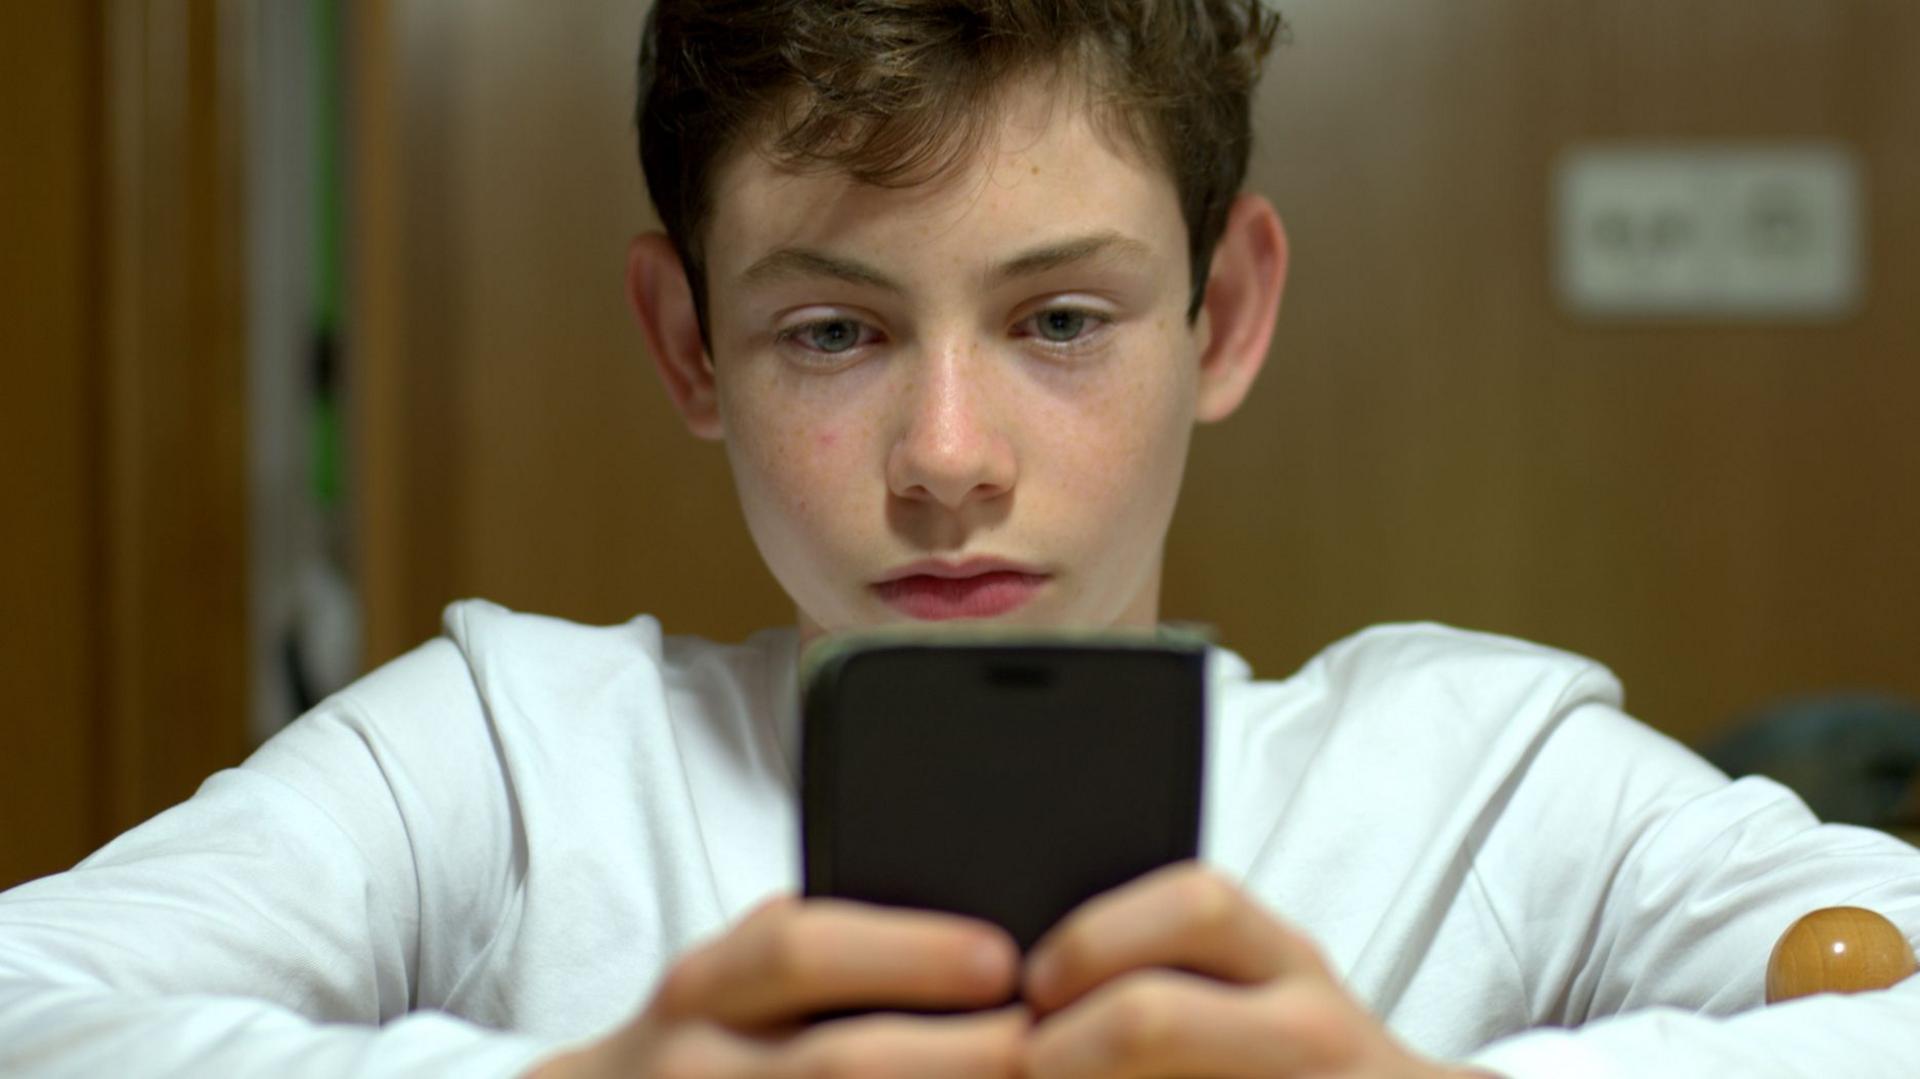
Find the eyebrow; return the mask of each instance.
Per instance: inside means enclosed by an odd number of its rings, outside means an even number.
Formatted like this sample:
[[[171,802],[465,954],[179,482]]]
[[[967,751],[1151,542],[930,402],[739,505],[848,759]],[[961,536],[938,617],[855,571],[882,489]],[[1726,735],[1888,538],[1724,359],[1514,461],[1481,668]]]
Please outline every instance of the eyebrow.
[[[880,271],[860,261],[800,248],[781,248],[759,259],[742,274],[741,283],[747,288],[759,287],[793,278],[825,278],[896,293],[904,291],[900,285]]]
[[[1063,266],[1096,258],[1122,257],[1142,259],[1151,256],[1151,249],[1144,243],[1113,231],[1106,231],[1051,243],[1026,251],[995,267],[989,273],[989,280],[996,283],[1039,274]]]
[[[880,270],[863,262],[806,248],[781,248],[755,261],[741,276],[742,286],[753,288],[792,278],[825,278],[895,293],[905,292],[904,287]],[[1146,258],[1152,251],[1145,243],[1113,231],[1104,231],[1045,244],[1023,252],[990,268],[986,277],[993,285],[1040,274],[1066,265],[1102,257]]]

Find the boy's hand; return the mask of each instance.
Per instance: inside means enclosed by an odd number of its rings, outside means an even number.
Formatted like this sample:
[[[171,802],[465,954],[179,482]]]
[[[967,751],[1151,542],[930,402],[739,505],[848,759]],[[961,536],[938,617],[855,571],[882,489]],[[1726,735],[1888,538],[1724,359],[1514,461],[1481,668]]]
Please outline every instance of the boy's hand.
[[[1416,1057],[1393,1040],[1382,1024],[1346,992],[1309,940],[1275,919],[1232,883],[1193,862],[1165,868],[1084,904],[1048,933],[1029,954],[1024,993],[1040,1022],[1029,1038],[1025,1063],[1030,1079],[1128,1079],[1153,1076],[1441,1077],[1462,1074]]]
[[[896,910],[843,901],[785,896],[766,902],[725,935],[685,956],[669,972],[646,1011],[604,1041],[547,1062],[532,1074],[539,1079],[639,1076],[710,1077],[856,1076],[977,1077],[1015,1076],[1030,1022],[1019,1006],[961,1016],[866,1015],[804,1025],[810,1015],[848,1008],[963,1009],[987,1007],[1010,999],[1017,981],[1019,955],[1012,939],[994,925],[944,914]]]

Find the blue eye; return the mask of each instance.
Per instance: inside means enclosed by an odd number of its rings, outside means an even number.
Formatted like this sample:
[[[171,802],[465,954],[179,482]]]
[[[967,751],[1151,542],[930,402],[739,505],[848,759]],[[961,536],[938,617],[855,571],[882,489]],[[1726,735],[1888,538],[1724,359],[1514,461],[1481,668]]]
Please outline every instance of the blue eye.
[[[843,353],[860,343],[860,323],[850,319],[831,319],[811,323],[797,329],[794,334],[807,346],[817,351],[830,354]]]
[[[1036,327],[1039,335],[1046,340],[1057,343],[1065,343],[1080,337],[1085,329],[1088,318],[1086,313],[1069,309],[1055,309],[1042,312],[1036,317]]]
[[[1046,308],[1028,317],[1022,325],[1022,335],[1036,339],[1057,352],[1077,351],[1092,347],[1104,336],[1101,332],[1111,320],[1102,314],[1070,307]]]

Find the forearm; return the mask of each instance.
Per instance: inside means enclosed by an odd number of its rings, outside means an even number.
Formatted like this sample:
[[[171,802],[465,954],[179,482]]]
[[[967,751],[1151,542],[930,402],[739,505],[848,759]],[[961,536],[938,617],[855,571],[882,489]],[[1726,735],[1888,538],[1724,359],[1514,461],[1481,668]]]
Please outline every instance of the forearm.
[[[371,1076],[438,1074],[521,1076],[555,1047],[527,1038],[492,1031],[434,1012],[411,1015],[381,1026],[314,1022],[288,1010],[256,1000],[201,996],[157,997],[0,977],[0,1074],[23,1076],[85,1075],[160,1076],[182,1075]]]
[[[0,895],[0,1075],[398,1074],[405,1073],[519,1074],[540,1047],[441,1014],[405,1015],[431,1001],[422,986],[417,927],[422,901],[413,881],[417,855],[382,776],[351,726],[325,716],[291,730],[263,755],[268,762],[216,774],[192,799],[144,823],[77,867]],[[301,765],[318,774],[325,776],[299,786]]]
[[[1670,1009],[1648,1009],[1598,1021],[1576,1030],[1544,1029],[1501,1040],[1473,1055],[1468,1062],[1515,1079],[1552,1076],[1556,1079],[1722,1075],[1750,1076],[1759,1079],[1813,1075],[1843,1079],[1850,1077],[1909,1076],[1920,1073],[1920,979],[1911,979],[1892,990],[1852,996],[1818,996],[1721,1018]]]

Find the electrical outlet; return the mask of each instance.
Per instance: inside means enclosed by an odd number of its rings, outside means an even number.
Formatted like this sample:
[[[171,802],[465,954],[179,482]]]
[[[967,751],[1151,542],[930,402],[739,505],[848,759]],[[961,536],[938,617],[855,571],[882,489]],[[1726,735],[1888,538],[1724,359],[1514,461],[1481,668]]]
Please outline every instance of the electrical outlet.
[[[1864,293],[1864,208],[1857,159],[1845,148],[1829,144],[1676,144],[1579,146],[1561,155],[1556,182],[1556,270],[1562,302],[1576,314],[1601,318],[1690,317],[1778,320],[1842,318],[1857,310]]]

